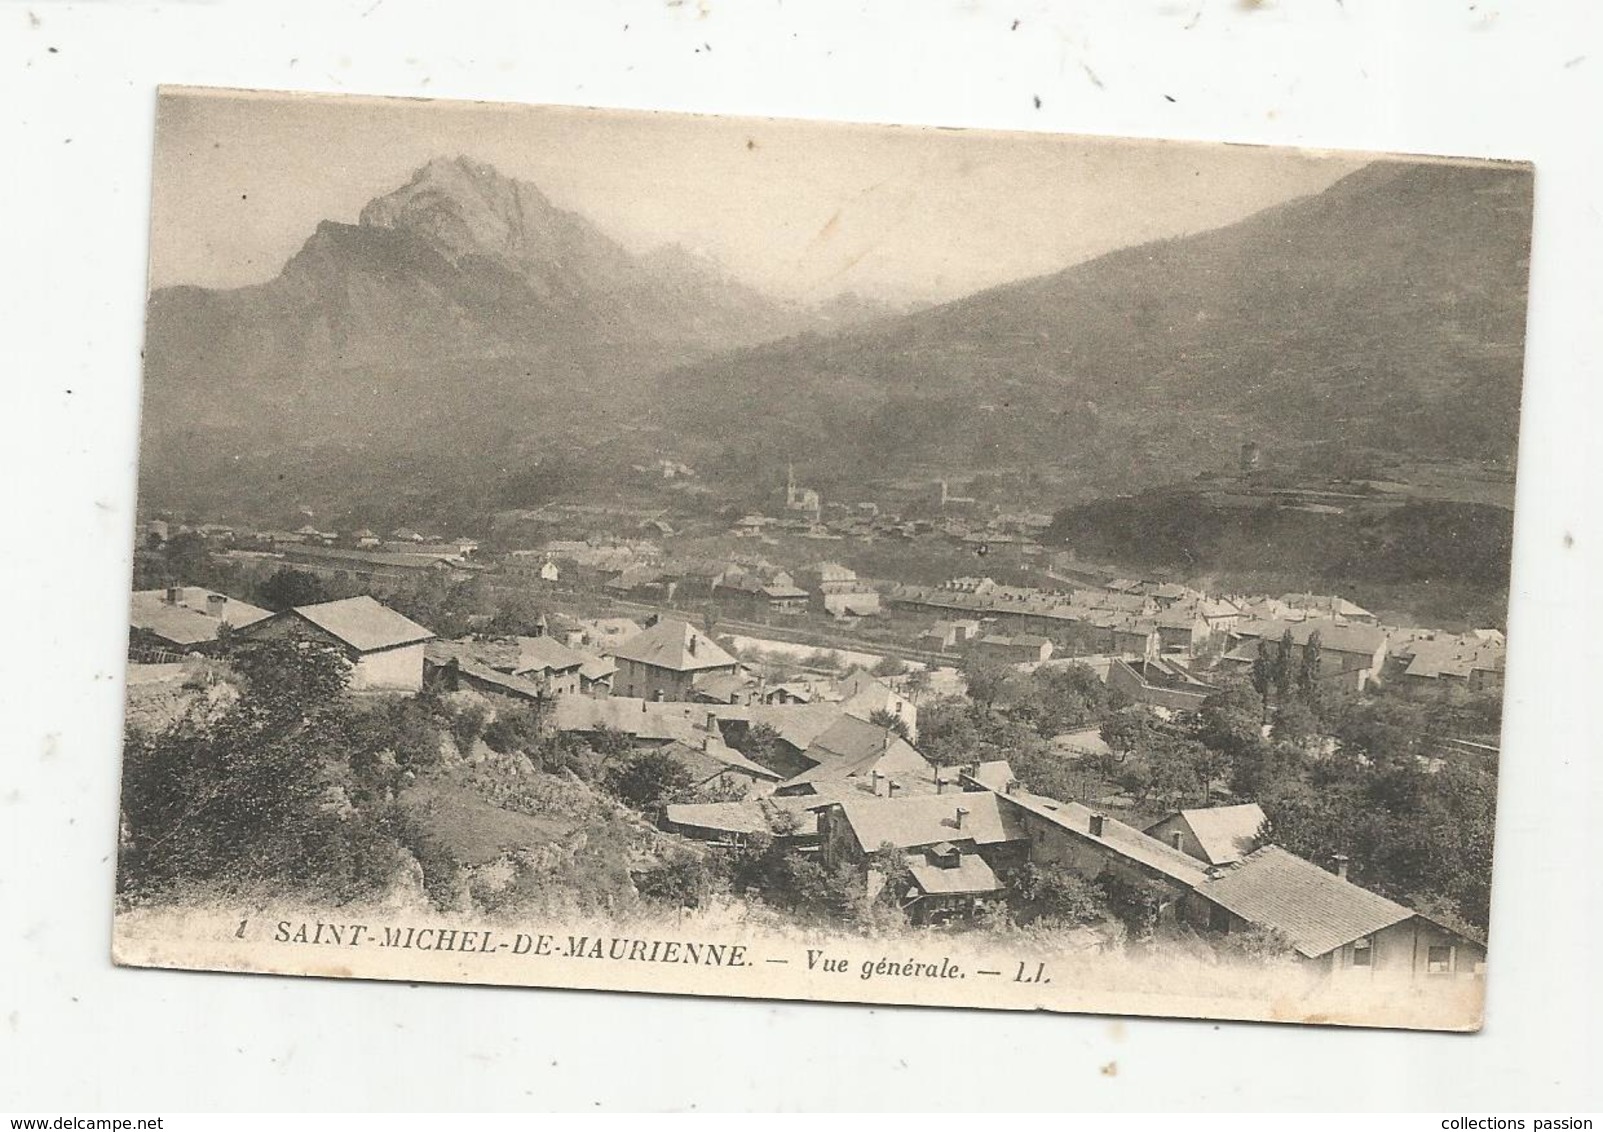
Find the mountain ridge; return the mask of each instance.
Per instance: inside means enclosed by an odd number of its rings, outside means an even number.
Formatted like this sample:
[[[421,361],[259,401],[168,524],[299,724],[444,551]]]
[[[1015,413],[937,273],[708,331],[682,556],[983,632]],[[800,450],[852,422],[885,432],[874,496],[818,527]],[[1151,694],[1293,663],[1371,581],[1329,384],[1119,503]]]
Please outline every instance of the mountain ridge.
[[[1311,196],[1284,202],[1225,227],[1119,249],[1055,273],[1005,284],[926,310],[819,341],[762,344],[669,373],[664,400],[680,409],[671,422],[712,449],[724,449],[731,469],[767,448],[783,435],[796,453],[824,452],[806,471],[813,479],[853,480],[868,466],[906,470],[938,463],[954,469],[1066,461],[1063,452],[1083,451],[1096,468],[1066,469],[1098,490],[1129,490],[1230,463],[1248,439],[1300,460],[1324,446],[1511,462],[1517,434],[1531,181],[1522,167],[1376,162]]]
[[[172,286],[152,292],[147,340],[145,482],[154,500],[249,489],[237,453],[324,452],[277,491],[320,490],[314,467],[338,463],[358,494],[381,492],[384,475],[449,497],[445,471],[488,481],[515,475],[552,453],[609,444],[681,457],[738,492],[785,458],[834,495],[873,479],[1043,468],[1059,503],[1133,490],[1227,465],[1248,438],[1277,460],[1338,459],[1369,451],[1511,462],[1517,430],[1531,184],[1522,166],[1373,162],[1319,193],[1278,204],[1228,226],[1134,246],[907,314],[845,295],[808,312],[766,298],[691,252],[671,245],[637,256],[533,186],[461,156],[434,159],[362,208],[357,225],[322,221],[273,280],[227,291]]]

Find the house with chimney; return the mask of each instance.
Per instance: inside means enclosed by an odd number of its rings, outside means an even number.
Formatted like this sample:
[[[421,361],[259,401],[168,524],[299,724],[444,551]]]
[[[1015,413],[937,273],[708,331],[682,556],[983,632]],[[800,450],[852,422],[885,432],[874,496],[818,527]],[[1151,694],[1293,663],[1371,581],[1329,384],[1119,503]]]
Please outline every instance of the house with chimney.
[[[835,617],[868,616],[881,612],[880,593],[870,584],[860,579],[852,568],[834,562],[823,562],[797,572],[795,582],[809,591],[811,606]]]
[[[769,566],[750,566],[732,565],[721,574],[712,590],[713,597],[737,605],[754,614],[799,612],[807,606],[808,592],[795,584],[794,578],[785,570]]]
[[[1486,955],[1485,938],[1465,927],[1451,927],[1349,881],[1345,857],[1337,857],[1328,871],[1275,845],[1266,845],[1223,869],[1214,869],[1193,888],[1185,916],[1194,926],[1225,935],[1252,929],[1270,930],[1285,939],[1299,959],[1324,975],[1346,979],[1449,981],[1483,976]]]
[[[842,711],[859,719],[869,719],[877,713],[882,713],[901,722],[905,728],[908,741],[916,743],[918,735],[918,710],[916,705],[907,695],[861,667],[857,667],[837,681],[829,691],[836,698]]]
[[[679,763],[688,773],[692,789],[703,796],[737,793],[743,798],[754,798],[768,794],[773,784],[779,780],[778,774],[754,762],[718,739],[715,733],[707,733],[696,744],[677,739],[654,748]]]
[[[1301,651],[1317,633],[1319,641],[1318,680],[1329,685],[1360,691],[1382,677],[1389,652],[1389,642],[1386,632],[1376,626],[1315,619],[1299,620],[1243,620],[1232,633],[1233,647],[1220,659],[1223,666],[1249,671],[1259,655],[1259,641],[1265,642],[1272,651],[1289,631],[1294,646]]]
[[[1234,864],[1261,847],[1267,817],[1256,802],[1234,805],[1179,810],[1166,816],[1145,829],[1144,833],[1209,865],[1216,866]]]
[[[1029,858],[1027,831],[991,791],[953,792],[901,798],[849,796],[819,809],[816,816],[822,862],[831,869],[844,864],[860,868],[872,893],[887,881],[876,855],[888,852],[897,854],[909,877],[907,890],[896,893],[898,903],[919,923],[972,912],[979,901],[1005,895],[1005,875]]]
[[[813,797],[779,797],[770,795],[731,801],[677,803],[669,804],[665,810],[665,828],[682,836],[722,847],[735,847],[747,844],[755,837],[762,836],[793,851],[814,852],[818,845],[818,810],[829,803]]]
[[[367,595],[340,600],[296,607],[252,623],[241,634],[250,639],[280,639],[314,641],[338,648],[352,666],[350,689],[355,692],[417,693],[423,685],[426,646],[435,634]]]
[[[1291,612],[1287,616],[1320,619],[1331,619],[1355,624],[1376,625],[1377,621],[1376,614],[1338,595],[1321,595],[1309,593],[1288,593],[1280,596],[1277,601]]]
[[[483,683],[481,669],[486,668],[498,673],[519,678],[521,685],[536,688],[541,698],[582,692],[582,674],[587,658],[549,635],[493,638],[466,638],[454,641],[430,641],[425,647],[425,659],[430,671],[439,669],[450,687]],[[480,689],[494,693],[505,684]]]
[[[1045,637],[1028,634],[1007,635],[1003,634],[986,634],[973,643],[969,654],[973,657],[1010,665],[1027,664],[1036,664],[1050,659],[1053,652],[1053,643]]]
[[[893,729],[843,713],[815,738],[800,755],[808,768],[786,779],[775,792],[781,795],[811,795],[836,796],[848,793],[865,793],[886,798],[917,793],[932,793],[940,789],[936,768],[904,738]]]
[[[736,675],[739,662],[706,635],[684,621],[664,617],[639,633],[611,647],[611,656],[618,669],[612,686],[617,695],[663,701],[687,701],[695,698],[696,680],[715,674]]]
[[[914,642],[917,647],[936,652],[959,652],[983,634],[983,623],[974,619],[937,620],[933,625],[918,636]]]
[[[1176,848],[1085,805],[1031,793],[1012,783],[995,797],[1009,819],[1021,831],[1028,845],[1027,859],[1034,864],[1062,867],[1090,881],[1110,876],[1147,895],[1160,922],[1180,922],[1185,900],[1194,888],[1208,878],[1207,865]]]
[[[1153,618],[1158,632],[1160,649],[1165,652],[1177,652],[1187,655],[1194,655],[1205,651],[1213,639],[1214,630],[1197,605],[1175,604],[1159,611]]]
[[[1501,689],[1506,661],[1506,642],[1502,633],[1494,628],[1460,634],[1421,631],[1396,644],[1388,661],[1388,675],[1394,675],[1405,684],[1414,687],[1432,687],[1457,686],[1472,691],[1493,691]]]
[[[130,610],[130,660],[172,659],[191,654],[214,654],[221,649],[220,636],[229,630],[239,630],[271,616],[269,611],[200,587],[175,585],[161,589],[133,592]]]

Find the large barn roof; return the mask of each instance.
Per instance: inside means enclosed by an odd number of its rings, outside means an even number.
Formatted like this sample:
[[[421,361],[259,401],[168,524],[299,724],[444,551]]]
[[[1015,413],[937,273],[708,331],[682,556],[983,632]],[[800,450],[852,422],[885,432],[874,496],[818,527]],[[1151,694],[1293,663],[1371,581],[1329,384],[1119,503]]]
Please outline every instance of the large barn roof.
[[[1197,885],[1198,894],[1250,923],[1280,931],[1304,957],[1314,958],[1415,915],[1412,910],[1355,884],[1278,847],[1269,845],[1249,855],[1216,879]]]
[[[312,605],[296,607],[293,612],[359,652],[370,652],[423,642],[435,638],[431,631],[387,607],[367,594],[355,597]]]

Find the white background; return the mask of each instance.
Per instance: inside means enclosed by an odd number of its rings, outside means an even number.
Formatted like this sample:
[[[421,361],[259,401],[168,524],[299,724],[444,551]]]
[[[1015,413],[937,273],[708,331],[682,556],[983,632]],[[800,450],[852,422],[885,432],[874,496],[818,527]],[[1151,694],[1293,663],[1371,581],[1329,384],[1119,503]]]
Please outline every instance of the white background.
[[[0,0],[0,454],[7,493],[0,682],[0,1111],[171,1110],[306,1108],[1387,1108],[1451,1110],[1599,1108],[1600,905],[1600,750],[1593,725],[1600,680],[1598,395],[1600,20],[1587,2],[1398,0],[840,3],[823,0],[606,3],[78,3]],[[161,81],[1118,134],[1527,158],[1538,164],[1535,246],[1487,1029],[1474,1037],[973,1012],[915,1011],[113,970],[108,959],[123,647],[130,555],[153,94]]]

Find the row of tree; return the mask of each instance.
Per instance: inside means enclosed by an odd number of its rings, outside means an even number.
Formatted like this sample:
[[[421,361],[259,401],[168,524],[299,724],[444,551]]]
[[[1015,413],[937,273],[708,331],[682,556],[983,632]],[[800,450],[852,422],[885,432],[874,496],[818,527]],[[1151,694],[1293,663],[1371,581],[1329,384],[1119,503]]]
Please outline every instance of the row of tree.
[[[1218,676],[1216,689],[1195,713],[1160,713],[1113,697],[1091,671],[1077,666],[1037,670],[1029,675],[977,666],[969,670],[969,696],[936,699],[921,706],[920,749],[939,765],[1006,758],[1027,788],[1056,797],[1084,800],[1113,792],[1128,794],[1140,813],[1254,800],[1267,812],[1274,842],[1319,863],[1344,853],[1356,882],[1441,917],[1483,927],[1487,921],[1496,778],[1495,760],[1444,754],[1447,739],[1496,735],[1501,713],[1497,693],[1374,687],[1361,694],[1335,690],[1317,679],[1321,646],[1316,633],[1301,648],[1288,640],[1268,644],[1248,676]],[[1095,725],[1108,752],[1077,758],[1053,749],[1047,737]]]

